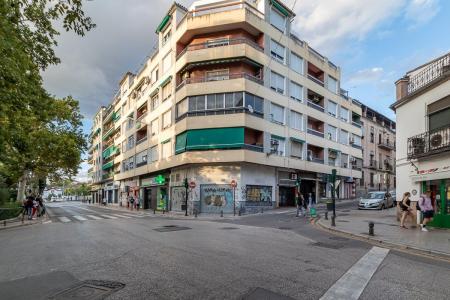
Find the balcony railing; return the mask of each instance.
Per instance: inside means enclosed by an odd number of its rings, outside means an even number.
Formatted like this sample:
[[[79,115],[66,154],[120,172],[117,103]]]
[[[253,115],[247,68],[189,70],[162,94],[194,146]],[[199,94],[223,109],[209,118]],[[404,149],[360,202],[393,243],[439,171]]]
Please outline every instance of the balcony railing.
[[[323,138],[324,138],[324,132],[321,132],[311,128],[307,128],[307,132],[310,134]]]
[[[358,128],[361,128],[362,126],[362,124],[361,123],[356,121],[352,121],[352,125]]]
[[[323,159],[316,157],[308,157],[307,160],[313,162],[317,163],[324,164],[324,159]]]
[[[409,78],[408,89],[408,95],[423,87],[442,76],[446,72],[450,70],[450,54],[446,54],[446,55],[439,58],[432,62],[425,68],[421,71],[415,75]]]
[[[176,88],[176,90],[177,90],[181,89],[184,85],[198,83],[208,82],[219,81],[235,79],[243,78],[248,79],[257,83],[263,85],[263,81],[261,78],[251,74],[247,73],[235,73],[233,74],[223,75],[219,77],[203,77],[187,78],[180,83]]]
[[[319,111],[324,112],[325,110],[323,106],[317,104],[310,100],[308,100],[307,103],[308,106],[313,108]]]
[[[374,169],[378,168],[377,167],[377,161],[375,160],[370,160],[368,166],[367,164],[367,168]]]
[[[255,42],[251,40],[246,38],[241,38],[229,39],[223,38],[225,39],[217,39],[209,40],[205,42],[196,44],[191,44],[186,47],[178,54],[176,58],[177,60],[183,56],[187,51],[193,51],[197,50],[214,48],[233,45],[244,44],[248,45],[254,48],[259,51],[263,52],[264,48],[259,45]]]
[[[378,146],[383,149],[390,150],[395,150],[395,145],[391,142],[386,141],[382,141],[378,143]]]
[[[308,79],[309,79],[318,84],[322,86],[323,88],[324,86],[324,82],[317,78],[309,74],[307,75]]]
[[[446,126],[430,131],[408,138],[407,143],[408,150],[407,155],[408,159],[413,159],[440,153],[450,150],[450,125],[446,125]]]

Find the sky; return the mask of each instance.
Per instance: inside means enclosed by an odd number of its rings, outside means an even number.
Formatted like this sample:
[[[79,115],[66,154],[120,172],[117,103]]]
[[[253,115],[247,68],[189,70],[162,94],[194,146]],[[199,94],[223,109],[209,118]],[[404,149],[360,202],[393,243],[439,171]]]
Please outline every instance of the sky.
[[[349,95],[391,118],[395,120],[395,113],[388,108],[395,100],[395,81],[400,78],[409,70],[450,51],[450,0],[281,0],[296,12],[296,16],[292,23],[293,31],[303,40],[341,68],[341,87],[349,91]],[[81,112],[85,117],[83,124],[84,132],[88,134],[92,125],[91,119],[100,106],[109,104],[118,86],[119,81],[125,72],[138,70],[148,55],[152,53],[157,40],[155,29],[173,2],[169,0],[95,0],[85,2],[84,10],[98,26],[84,37],[79,37],[69,32],[61,32],[55,52],[62,61],[59,65],[49,67],[43,74],[44,86],[49,92],[59,97],[70,95],[79,100]],[[87,181],[87,163],[82,163],[77,180]],[[187,7],[194,1],[190,0],[181,0],[177,2]]]

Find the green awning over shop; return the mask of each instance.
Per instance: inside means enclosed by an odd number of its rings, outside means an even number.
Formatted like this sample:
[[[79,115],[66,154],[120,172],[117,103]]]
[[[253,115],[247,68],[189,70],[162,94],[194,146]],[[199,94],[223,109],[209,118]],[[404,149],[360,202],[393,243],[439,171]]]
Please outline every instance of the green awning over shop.
[[[232,128],[220,128],[204,129],[190,130],[177,136],[176,143],[176,148],[177,154],[185,151],[196,150],[223,149],[234,149],[243,147],[244,143],[244,127],[234,127]]]
[[[290,140],[293,141],[300,143],[305,143],[305,141],[294,137],[290,137]]]
[[[271,0],[272,5],[281,13],[287,17],[292,14],[278,2],[275,0]]]
[[[187,133],[188,132],[184,132],[176,136],[175,150],[175,154],[178,154],[186,151]]]
[[[110,168],[113,167],[114,161],[111,161],[107,163],[102,166],[102,169],[105,170]]]
[[[158,33],[162,31],[165,27],[171,18],[171,16],[170,15],[166,15],[158,26],[155,32]]]

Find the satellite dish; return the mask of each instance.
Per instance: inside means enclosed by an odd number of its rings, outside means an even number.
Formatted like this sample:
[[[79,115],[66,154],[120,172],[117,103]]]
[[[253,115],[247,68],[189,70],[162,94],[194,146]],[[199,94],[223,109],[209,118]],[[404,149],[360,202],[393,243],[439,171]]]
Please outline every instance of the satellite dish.
[[[254,111],[252,106],[250,105],[248,105],[248,109],[250,113],[253,113]]]

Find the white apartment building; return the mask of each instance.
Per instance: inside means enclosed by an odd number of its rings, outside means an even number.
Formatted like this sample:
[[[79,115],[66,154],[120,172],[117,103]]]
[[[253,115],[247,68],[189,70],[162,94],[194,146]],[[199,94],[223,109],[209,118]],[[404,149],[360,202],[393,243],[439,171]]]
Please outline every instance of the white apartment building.
[[[361,177],[362,160],[361,141],[362,129],[353,122],[353,118],[361,119],[361,106],[344,95],[340,87],[340,69],[291,32],[291,21],[296,15],[280,1],[272,0],[225,1],[197,1],[188,9],[176,3],[172,5],[156,30],[160,46],[137,74],[127,73],[120,82],[119,89],[110,106],[103,113],[102,181],[92,182],[108,202],[125,205],[128,195],[140,196],[144,208],[180,211],[186,209],[185,196],[188,191],[187,210],[211,213],[231,213],[235,207],[244,212],[294,205],[295,178],[301,178],[301,191],[305,194],[311,193],[316,198],[330,196],[326,177],[335,168],[341,181],[339,192],[341,197],[354,197],[357,180]],[[185,179],[192,186],[188,189],[184,185]],[[236,182],[236,189],[230,184]]]

